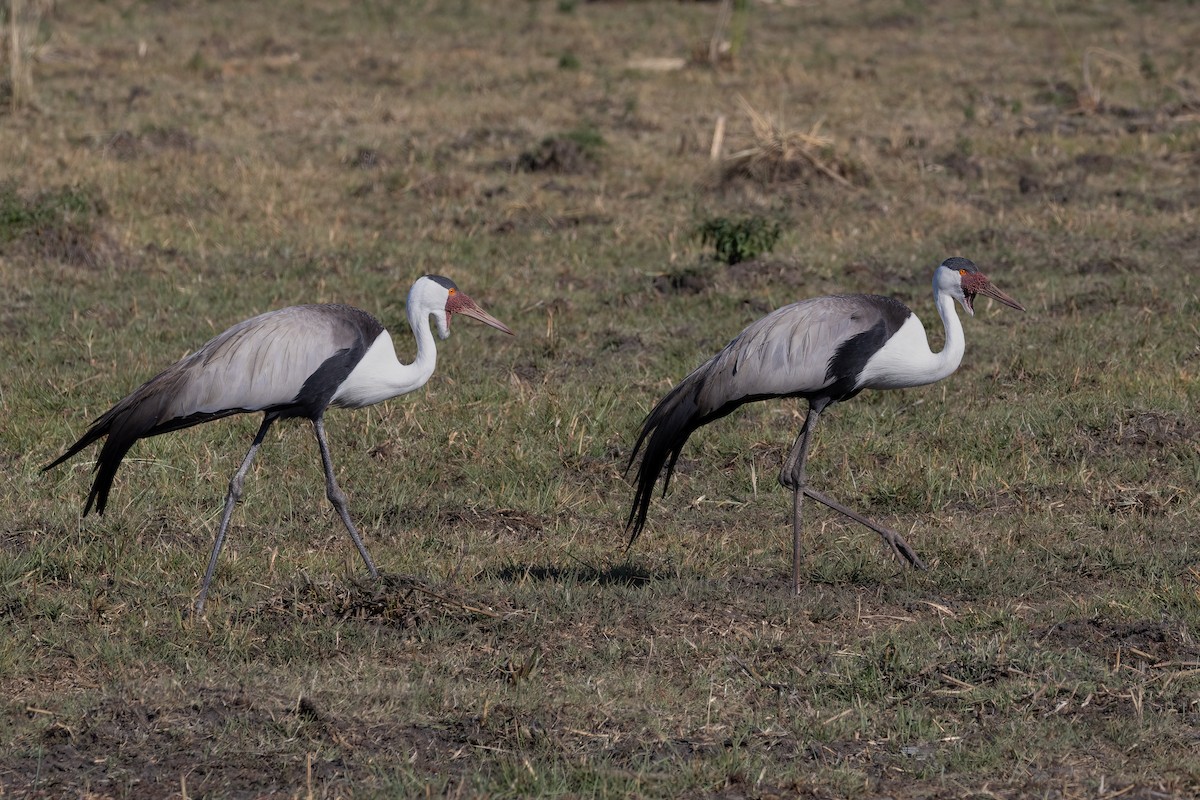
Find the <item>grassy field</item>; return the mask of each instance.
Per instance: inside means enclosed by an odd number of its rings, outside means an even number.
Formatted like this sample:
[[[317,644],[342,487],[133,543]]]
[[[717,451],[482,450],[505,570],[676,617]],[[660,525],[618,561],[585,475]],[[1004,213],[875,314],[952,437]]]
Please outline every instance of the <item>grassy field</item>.
[[[103,798],[481,796],[925,798],[1185,798],[1200,795],[1200,13],[1188,2],[749,2],[721,24],[719,4],[662,2],[40,2],[24,0],[18,70],[0,88],[0,460],[0,797]],[[448,275],[518,335],[457,321],[428,387],[399,400],[326,419],[340,480],[384,580],[371,583],[328,502],[308,425],[275,426],[248,480],[202,619],[188,618],[228,485],[260,420],[243,416],[138,443],[119,474],[107,514],[81,518],[95,452],[45,475],[39,471],[118,398],[231,323],[275,307],[330,300],[363,306],[391,326],[403,359],[413,351],[402,308],[409,284],[426,271]],[[981,300],[959,372],[934,387],[865,394],[825,414],[808,467],[814,485],[900,531],[932,567],[921,574],[898,565],[872,532],[812,507],[803,594],[790,595],[790,496],[774,480],[805,412],[802,403],[758,403],[696,434],[638,544],[626,555],[623,527],[633,489],[622,472],[643,416],[666,390],[751,321],[790,300],[848,290],[895,295],[915,309],[941,347],[928,279],[947,255],[966,255],[1029,309],[1024,314]],[[696,232],[717,219],[757,218],[781,232],[771,251],[728,266]]]

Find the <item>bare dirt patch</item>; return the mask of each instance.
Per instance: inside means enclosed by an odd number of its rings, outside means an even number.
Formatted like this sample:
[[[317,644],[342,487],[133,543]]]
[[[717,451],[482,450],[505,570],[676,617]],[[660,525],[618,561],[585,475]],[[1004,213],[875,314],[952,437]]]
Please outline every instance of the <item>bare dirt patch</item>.
[[[302,580],[290,591],[238,612],[236,616],[252,619],[275,616],[297,619],[333,619],[370,621],[401,629],[416,628],[436,620],[458,619],[464,621],[501,618],[514,610],[499,598],[488,597],[453,586],[435,585],[416,577],[381,573],[380,579],[344,582]]]
[[[1110,660],[1118,657],[1118,651],[1124,651],[1126,660],[1146,660],[1152,664],[1174,661],[1194,661],[1200,658],[1200,646],[1181,625],[1155,621],[1114,622],[1097,619],[1076,619],[1059,622],[1045,630],[1041,638],[1047,643],[1059,648],[1077,649],[1095,657]]]
[[[220,755],[212,755],[210,742],[219,739],[230,727],[259,729],[290,726],[294,732],[324,738],[323,730],[296,717],[291,709],[296,701],[257,693],[252,697],[239,691],[203,686],[191,701],[178,702],[130,693],[110,697],[84,712],[77,725],[49,724],[43,730],[40,754],[11,761],[5,781],[12,789],[22,785],[35,796],[50,797],[84,784],[95,792],[134,798],[160,797],[180,791],[181,781],[195,794],[224,791],[236,786],[238,791],[272,793],[294,784],[305,763],[299,753],[273,753],[272,759],[250,749],[240,753],[222,748]],[[338,777],[337,768],[327,764],[316,767],[329,778]]]
[[[1159,453],[1185,445],[1200,439],[1200,423],[1192,418],[1170,412],[1147,410],[1128,410],[1121,417],[1114,419],[1106,429],[1087,429],[1080,431],[1091,454],[1109,457],[1129,450],[1150,454]]]

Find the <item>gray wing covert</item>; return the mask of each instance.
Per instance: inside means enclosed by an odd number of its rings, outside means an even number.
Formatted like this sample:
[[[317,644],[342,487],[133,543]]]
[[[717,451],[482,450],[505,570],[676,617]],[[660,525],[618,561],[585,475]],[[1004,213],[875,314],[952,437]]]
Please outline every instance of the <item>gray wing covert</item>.
[[[699,398],[701,407],[711,412],[728,403],[744,398],[809,394],[822,390],[834,381],[828,373],[830,363],[840,344],[875,325],[878,321],[870,306],[859,302],[856,295],[820,297],[784,306],[750,325],[701,369],[707,371],[707,380]]]
[[[292,403],[309,377],[328,360],[345,351],[361,347],[364,336],[364,319],[375,321],[364,312],[337,306],[312,305],[285,308],[263,314],[238,324],[218,336],[177,365],[181,373],[182,385],[168,409],[172,418],[236,409],[253,411]]]
[[[105,439],[96,462],[96,476],[84,510],[85,516],[94,506],[101,514],[105,509],[113,480],[124,456],[137,440],[190,426],[233,413],[286,406],[310,415],[323,409],[335,382],[340,382],[366,350],[366,342],[374,341],[384,327],[366,312],[343,306],[295,306],[267,313],[233,326],[193,353],[160,372],[102,414],[76,443],[44,470],[61,463],[100,438]],[[297,403],[302,387],[305,394],[304,403]],[[305,384],[316,373],[320,380]]]

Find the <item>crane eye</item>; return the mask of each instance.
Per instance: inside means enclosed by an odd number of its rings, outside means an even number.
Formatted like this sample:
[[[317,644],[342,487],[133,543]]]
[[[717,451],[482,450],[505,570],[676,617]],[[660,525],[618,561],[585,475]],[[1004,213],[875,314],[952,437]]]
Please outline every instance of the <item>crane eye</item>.
[[[456,294],[456,289],[452,288],[448,290],[448,294],[452,296]]]
[[[968,273],[967,272],[965,269],[960,269],[959,271],[960,275],[964,275]]]

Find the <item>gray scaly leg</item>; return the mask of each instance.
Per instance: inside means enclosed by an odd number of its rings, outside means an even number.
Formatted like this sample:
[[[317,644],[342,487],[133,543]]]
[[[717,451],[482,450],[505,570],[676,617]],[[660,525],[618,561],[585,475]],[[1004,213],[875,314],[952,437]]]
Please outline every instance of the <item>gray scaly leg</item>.
[[[345,495],[337,484],[334,474],[332,462],[321,417],[317,417],[313,423],[321,454],[325,473],[327,496],[341,518],[361,556],[372,578],[378,578],[379,574],[363,543],[358,531],[350,517]]]
[[[195,606],[195,612],[198,616],[202,611],[209,586],[213,577],[219,556],[235,505],[241,497],[244,480],[267,431],[276,418],[267,413],[240,467],[231,480],[229,486],[222,518]]]

